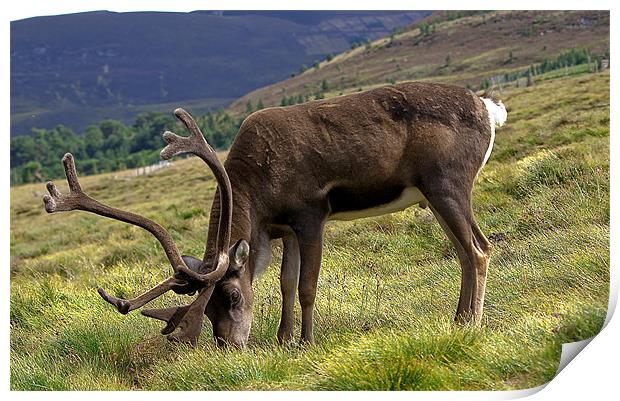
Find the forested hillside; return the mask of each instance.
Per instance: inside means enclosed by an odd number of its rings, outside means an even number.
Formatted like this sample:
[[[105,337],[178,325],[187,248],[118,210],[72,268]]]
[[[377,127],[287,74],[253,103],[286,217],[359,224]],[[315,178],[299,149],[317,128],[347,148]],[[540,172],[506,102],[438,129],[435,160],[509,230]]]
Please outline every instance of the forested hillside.
[[[11,184],[17,184],[31,182],[42,182],[54,177],[60,177],[64,174],[61,166],[58,162],[66,152],[71,152],[81,161],[83,174],[88,175],[145,166],[159,161],[159,153],[164,144],[161,134],[167,130],[175,131],[183,129],[171,115],[153,112],[138,115],[133,124],[127,125],[115,120],[105,120],[97,124],[88,126],[83,133],[77,134],[71,129],[61,125],[49,130],[35,129],[32,135],[11,138]],[[208,112],[196,120],[211,144],[219,150],[229,147],[244,117],[234,117],[224,111],[213,113]]]

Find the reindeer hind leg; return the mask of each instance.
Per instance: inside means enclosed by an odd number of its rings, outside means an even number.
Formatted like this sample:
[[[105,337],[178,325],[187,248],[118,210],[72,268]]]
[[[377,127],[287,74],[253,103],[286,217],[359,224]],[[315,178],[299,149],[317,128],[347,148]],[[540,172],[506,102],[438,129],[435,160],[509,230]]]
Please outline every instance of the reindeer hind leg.
[[[490,244],[484,236],[475,221],[471,207],[470,192],[462,191],[466,193],[436,196],[432,193],[425,194],[431,209],[445,232],[450,239],[457,251],[461,267],[461,288],[455,321],[460,322],[467,322],[472,321],[479,322],[482,316],[487,272],[490,254]]]

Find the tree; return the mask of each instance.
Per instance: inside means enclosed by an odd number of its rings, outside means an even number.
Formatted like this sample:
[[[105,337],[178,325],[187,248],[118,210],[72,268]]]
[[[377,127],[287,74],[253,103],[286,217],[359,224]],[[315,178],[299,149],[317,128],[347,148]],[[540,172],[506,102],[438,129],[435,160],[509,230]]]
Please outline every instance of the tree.
[[[532,73],[530,68],[530,70],[528,70],[527,80],[526,82],[526,86],[532,86],[534,83],[534,78]]]
[[[29,182],[42,181],[41,172],[41,163],[34,161],[30,161],[24,166],[23,171],[23,182]]]
[[[29,161],[39,159],[41,150],[39,146],[31,136],[18,136],[11,139],[10,148],[10,163],[11,167],[21,166]]]
[[[130,153],[134,153],[146,149],[153,150],[160,149],[164,144],[161,135],[168,130],[173,130],[174,126],[174,121],[172,117],[158,112],[149,112],[137,116],[132,127],[127,134],[131,142],[130,149]]]
[[[99,126],[104,138],[103,149],[108,155],[114,159],[117,159],[121,157],[125,157],[131,152],[130,134],[130,130],[120,122],[115,120],[106,120],[101,122]]]
[[[102,147],[104,141],[103,134],[97,125],[91,125],[86,128],[84,135],[84,139],[86,148],[87,155],[90,157],[94,157],[96,151]]]
[[[88,175],[97,174],[99,173],[98,164],[98,160],[94,159],[88,159],[80,162],[80,169],[82,174]]]
[[[321,91],[324,92],[328,91],[329,90],[329,86],[326,80],[324,79],[321,84]]]
[[[419,29],[421,33],[423,36],[427,36],[429,33],[429,24],[425,22],[423,22],[419,25]]]

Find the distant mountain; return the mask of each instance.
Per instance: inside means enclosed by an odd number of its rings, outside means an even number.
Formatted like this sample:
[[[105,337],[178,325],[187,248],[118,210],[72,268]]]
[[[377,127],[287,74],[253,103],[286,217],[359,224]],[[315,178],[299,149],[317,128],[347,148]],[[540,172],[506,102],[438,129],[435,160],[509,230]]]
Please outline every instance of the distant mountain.
[[[108,118],[130,121],[138,113],[144,111],[169,111],[181,104],[198,113],[223,106],[252,90],[282,80],[299,71],[301,64],[310,65],[329,54],[342,52],[356,42],[377,39],[427,16],[431,12],[367,11],[360,12],[332,11],[200,11],[188,13],[152,12],[116,13],[105,11],[32,18],[11,22],[11,135],[28,134],[33,127],[50,128],[60,123],[79,131],[87,125]]]

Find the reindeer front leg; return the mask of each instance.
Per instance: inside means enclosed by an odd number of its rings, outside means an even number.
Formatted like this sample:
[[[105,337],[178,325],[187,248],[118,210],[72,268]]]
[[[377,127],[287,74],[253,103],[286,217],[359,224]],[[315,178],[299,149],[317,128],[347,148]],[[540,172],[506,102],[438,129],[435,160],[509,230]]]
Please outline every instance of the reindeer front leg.
[[[294,325],[294,311],[295,295],[298,287],[300,271],[300,254],[297,239],[294,234],[292,234],[283,238],[283,255],[280,279],[281,288],[283,300],[281,320],[277,335],[279,343],[284,343],[289,342],[293,339]]]
[[[322,251],[324,219],[307,222],[300,228],[296,230],[299,246],[301,263],[300,267],[299,288],[299,297],[302,313],[301,342],[314,343],[313,330],[313,314],[322,255]]]

